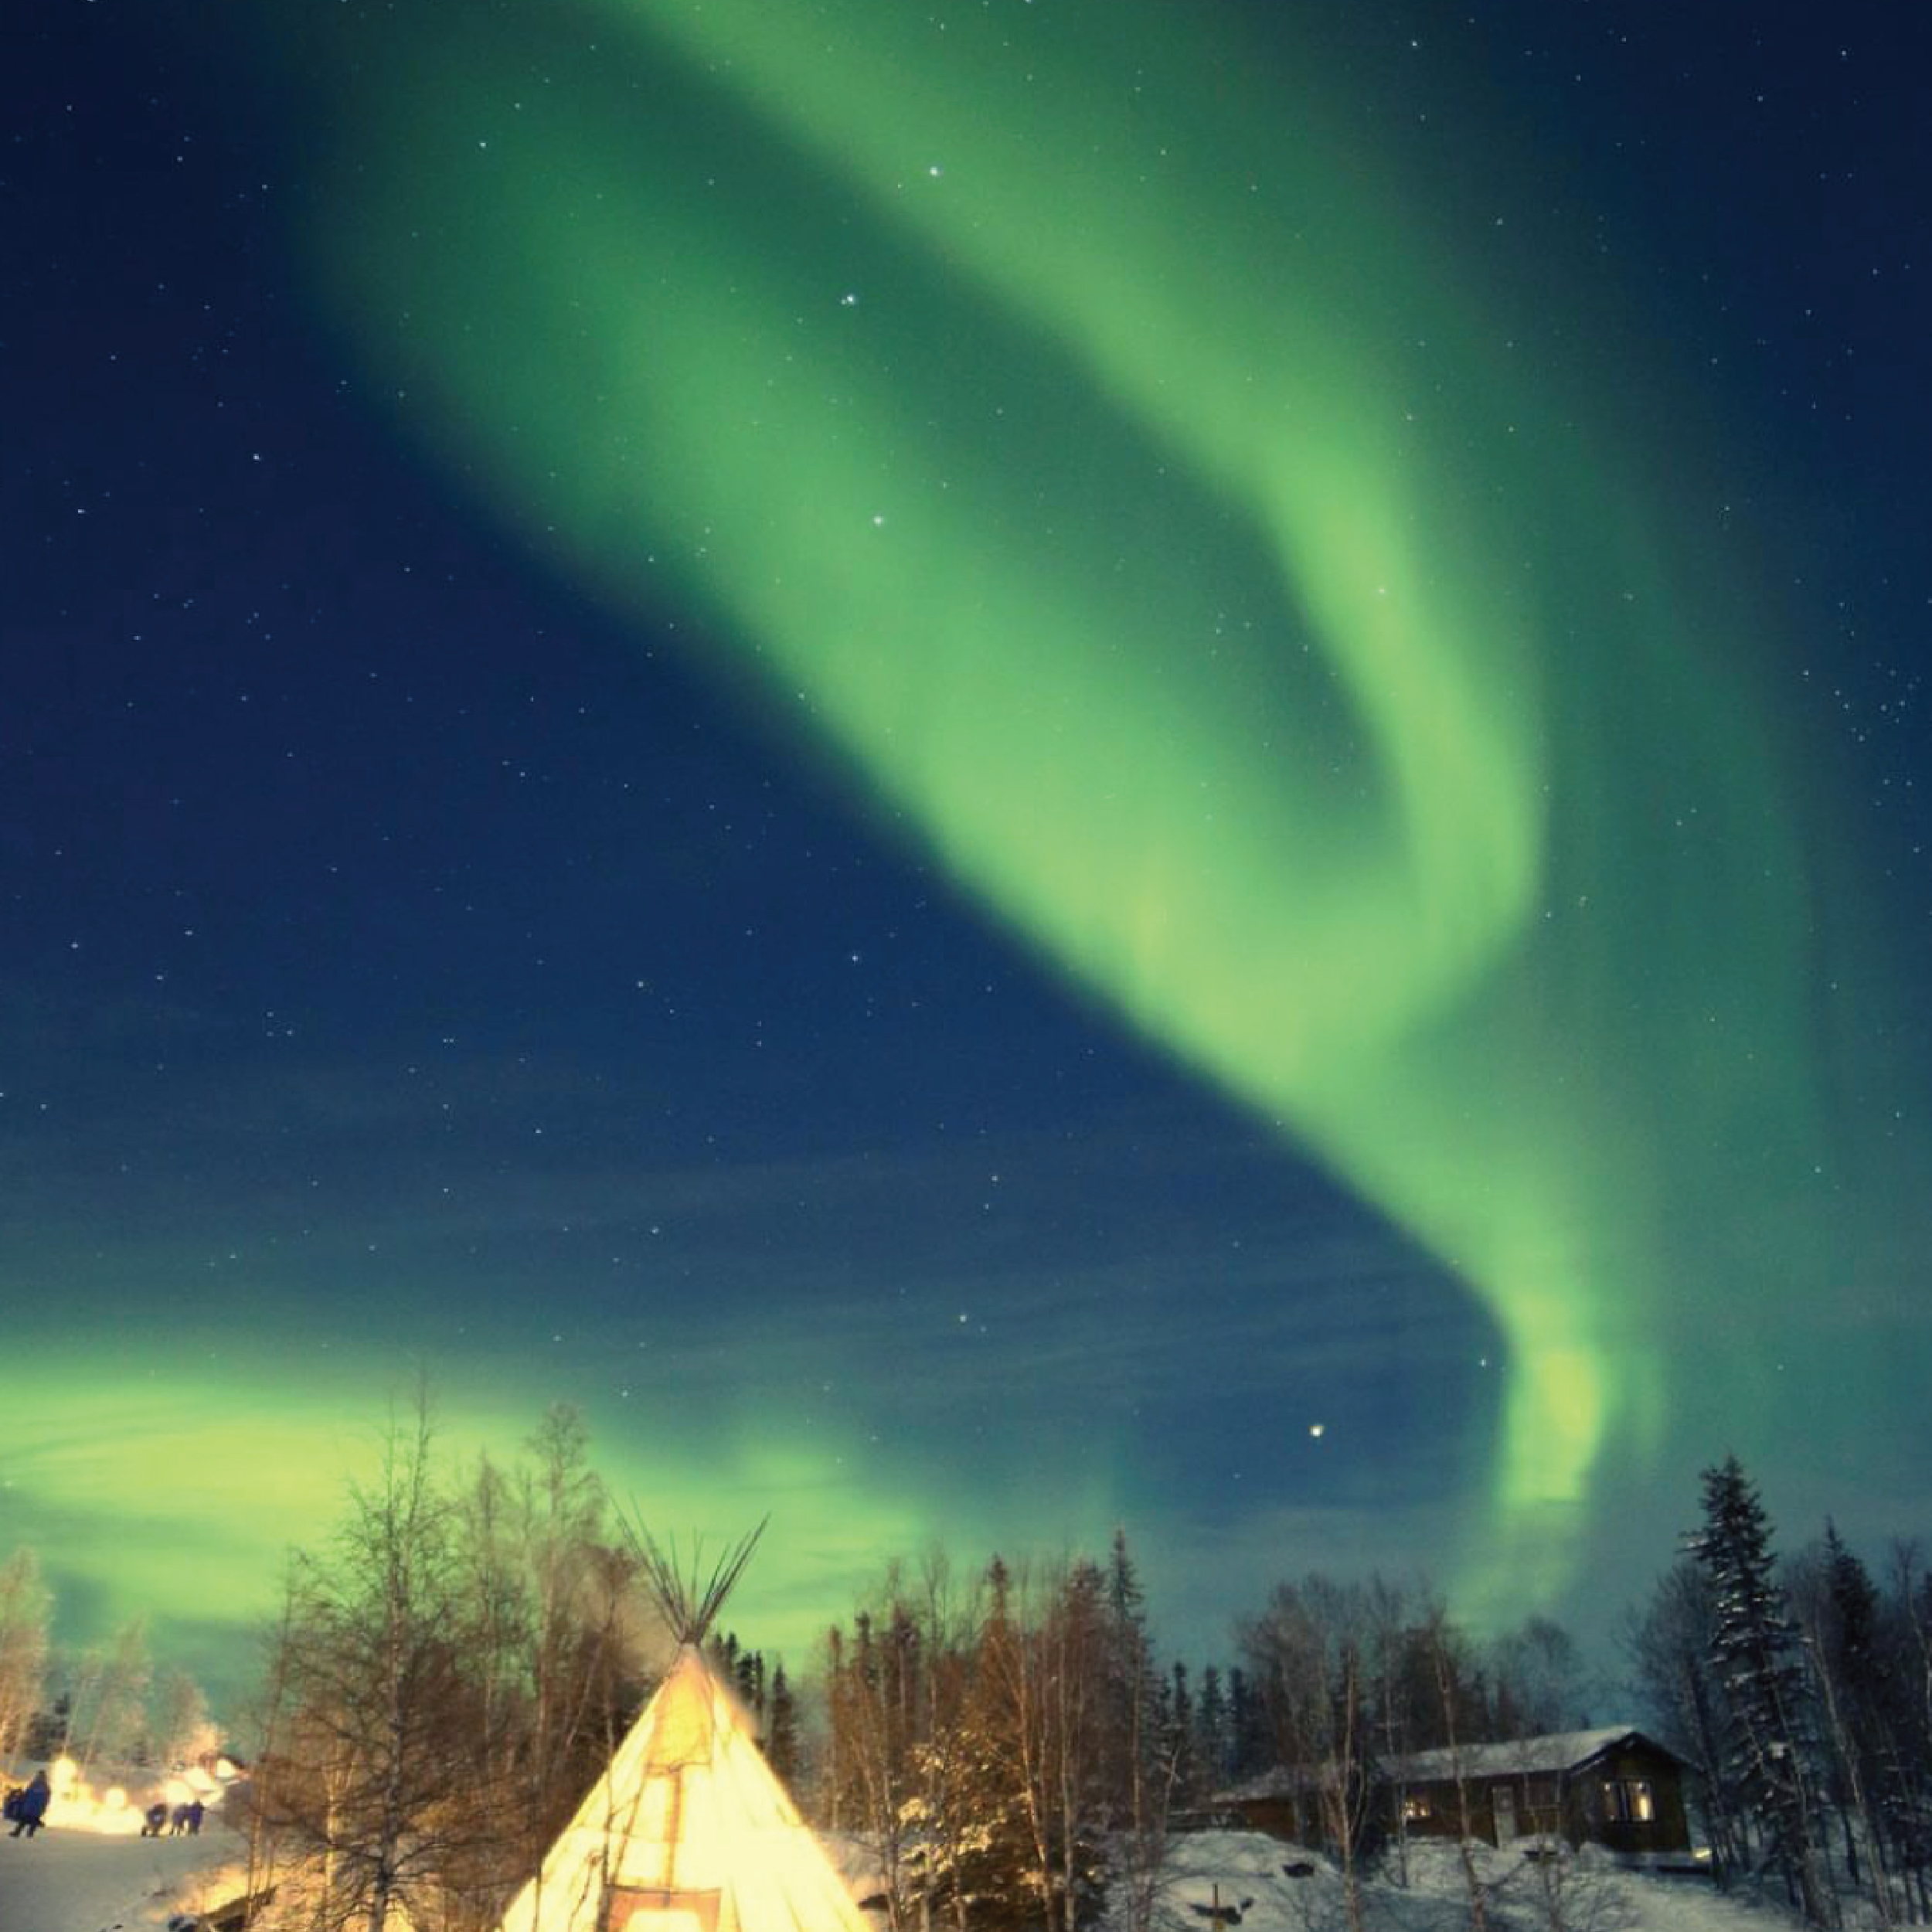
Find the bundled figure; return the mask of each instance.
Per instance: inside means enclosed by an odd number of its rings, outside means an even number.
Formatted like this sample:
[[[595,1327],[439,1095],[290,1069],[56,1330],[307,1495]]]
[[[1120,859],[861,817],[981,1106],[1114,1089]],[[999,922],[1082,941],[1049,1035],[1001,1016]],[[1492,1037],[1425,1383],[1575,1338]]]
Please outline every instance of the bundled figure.
[[[36,1772],[27,1785],[13,1798],[9,1815],[14,1820],[12,1837],[35,1837],[41,1826],[52,1795],[46,1769]]]
[[[148,1807],[143,1815],[144,1820],[141,1836],[158,1838],[162,1835],[168,1818],[168,1808],[165,1801],[158,1801]]]

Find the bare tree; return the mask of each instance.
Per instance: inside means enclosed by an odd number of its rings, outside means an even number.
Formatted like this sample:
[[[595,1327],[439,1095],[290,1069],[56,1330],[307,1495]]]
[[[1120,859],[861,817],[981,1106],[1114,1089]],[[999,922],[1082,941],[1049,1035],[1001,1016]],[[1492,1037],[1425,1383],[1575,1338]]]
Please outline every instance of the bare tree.
[[[146,1699],[151,1669],[145,1618],[137,1617],[121,1628],[110,1642],[86,1651],[73,1677],[66,1749],[83,1768],[103,1761],[126,1760],[145,1743]]]
[[[206,1696],[199,1683],[179,1668],[171,1668],[163,1674],[155,1692],[148,1731],[158,1760],[164,1767],[189,1763],[216,1747],[220,1739],[220,1730],[211,1719]]]
[[[1431,1603],[1421,1628],[1423,1645],[1436,1688],[1458,1806],[1458,1853],[1473,1932],[1486,1932],[1489,1916],[1489,1891],[1477,1862],[1466,1753],[1470,1742],[1462,1733],[1461,1716],[1467,1699],[1466,1683],[1468,1668],[1463,1639],[1450,1622],[1444,1605]]]
[[[1487,1657],[1492,1683],[1493,1718],[1489,1735],[1496,1741],[1581,1729],[1584,1673],[1574,1640],[1562,1626],[1547,1617],[1532,1614],[1515,1629],[1501,1634],[1488,1646]]]
[[[1241,1627],[1240,1639],[1270,1724],[1277,1761],[1298,1778],[1318,1809],[1321,1831],[1340,1869],[1345,1917],[1352,1932],[1362,1932],[1366,1916],[1362,1883],[1376,1832],[1372,1789],[1374,1715],[1363,1662],[1372,1624],[1362,1590],[1313,1574],[1298,1584],[1278,1584],[1263,1616]]]
[[[42,1581],[37,1558],[30,1549],[17,1549],[0,1567],[0,1765],[9,1764],[22,1747],[29,1726],[44,1696],[49,1647],[49,1594]]]
[[[269,1824],[321,1866],[323,1881],[315,1923],[383,1932],[403,1913],[415,1923],[432,1923],[447,1876],[490,1830],[496,1794],[476,1788],[478,1700],[460,1665],[460,1598],[452,1543],[452,1512],[437,1481],[427,1399],[420,1397],[413,1417],[390,1424],[374,1482],[352,1486],[349,1514],[329,1560],[298,1560],[280,1668],[289,1689],[283,1753],[258,1776],[257,1802]]]

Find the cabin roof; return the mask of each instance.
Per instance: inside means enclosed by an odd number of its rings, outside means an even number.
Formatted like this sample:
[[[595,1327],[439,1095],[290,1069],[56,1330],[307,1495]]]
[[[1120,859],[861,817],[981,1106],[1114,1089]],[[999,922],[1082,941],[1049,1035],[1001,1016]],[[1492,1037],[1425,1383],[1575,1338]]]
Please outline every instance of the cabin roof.
[[[1425,1784],[1519,1775],[1556,1775],[1581,1770],[1617,1746],[1632,1741],[1678,1764],[1683,1762],[1678,1754],[1631,1726],[1623,1725],[1544,1735],[1507,1742],[1471,1743],[1378,1760],[1374,1767],[1377,1783]],[[1332,1779],[1332,1770],[1320,1766],[1279,1767],[1215,1795],[1213,1803],[1229,1804],[1289,1797],[1322,1787]]]
[[[1580,1770],[1620,1745],[1634,1742],[1675,1763],[1682,1763],[1677,1754],[1630,1726],[1619,1726],[1546,1735],[1505,1743],[1475,1744],[1417,1753],[1390,1762],[1388,1775],[1414,1783],[1448,1782],[1458,1778],[1487,1777],[1519,1774],[1550,1776]]]

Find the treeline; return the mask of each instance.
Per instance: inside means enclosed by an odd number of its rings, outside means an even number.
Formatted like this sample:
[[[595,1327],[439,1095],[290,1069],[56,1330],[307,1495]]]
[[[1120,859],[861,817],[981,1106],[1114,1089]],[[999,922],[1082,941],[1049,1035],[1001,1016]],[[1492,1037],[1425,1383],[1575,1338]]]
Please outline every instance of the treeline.
[[[1157,1655],[1128,1540],[1119,1533],[1106,1558],[1015,1570],[998,1558],[958,1576],[940,1554],[889,1570],[872,1601],[828,1631],[812,1660],[808,1725],[783,1665],[725,1634],[713,1645],[713,1667],[735,1685],[771,1762],[816,1823],[862,1838],[878,1858],[892,1927],[1077,1932],[1112,1886],[1135,1927],[1148,1923],[1169,1830],[1240,1776],[1329,1750],[1338,1734],[1325,1683],[1338,1671],[1364,1767],[1372,1750],[1423,1747],[1456,1732],[1505,1734],[1576,1718],[1580,1679],[1573,1648],[1556,1626],[1534,1621],[1499,1643],[1475,1645],[1422,1592],[1309,1581],[1284,1587],[1239,1633],[1239,1663],[1196,1669]],[[440,1451],[427,1403],[389,1429],[375,1475],[353,1486],[335,1536],[294,1561],[248,1730],[259,1742],[246,1804],[253,1893],[273,1896],[264,1927],[413,1923],[459,1932],[492,1925],[600,1773],[651,1689],[662,1642],[624,1527],[590,1466],[584,1427],[571,1410],[554,1410],[515,1461],[458,1466]]]
[[[33,1551],[22,1548],[0,1564],[0,1767],[66,1756],[75,1760],[83,1774],[97,1765],[167,1767],[192,1761],[216,1747],[221,1740],[199,1685],[179,1668],[155,1672],[144,1619],[129,1621],[107,1642],[68,1655],[57,1651],[52,1641],[53,1600]]]
[[[637,1570],[588,1458],[587,1434],[573,1410],[553,1409],[515,1461],[452,1468],[439,1451],[427,1400],[387,1431],[375,1477],[351,1486],[343,1519],[329,1543],[293,1560],[251,1725],[260,1743],[240,1821],[249,1832],[250,1893],[273,1900],[255,1923],[264,1927],[413,1925],[456,1932],[488,1927],[563,1827],[655,1686],[647,1665],[657,1634],[634,1586]],[[750,1661],[732,1657],[725,1667],[755,1693]]]
[[[1917,1546],[1895,1544],[1883,1573],[1876,1577],[1827,1522],[1820,1539],[1782,1563],[1773,1549],[1773,1527],[1755,1486],[1733,1458],[1703,1475],[1702,1522],[1633,1623],[1628,1645],[1635,1691],[1659,1733],[1695,1767],[1699,1810],[1722,1881],[1740,1874],[1774,1872],[1811,1923],[1836,1926],[1842,1894],[1862,1895],[1880,1926],[1932,1922],[1932,1577]]]
[[[655,1688],[662,1633],[638,1584],[638,1565],[604,1486],[590,1465],[588,1435],[574,1410],[554,1408],[515,1457],[460,1462],[445,1451],[427,1396],[385,1431],[373,1476],[349,1485],[342,1519],[327,1541],[292,1558],[250,1704],[228,1714],[250,1776],[229,1792],[225,1816],[247,1835],[247,1891],[263,1905],[251,1923],[264,1928],[437,1927],[440,1932],[483,1932],[562,1828]],[[0,1766],[48,1760],[63,1753],[87,1765],[182,1762],[220,1742],[199,1690],[177,1672],[152,1682],[143,1626],[133,1624],[101,1647],[63,1660],[50,1643],[51,1598],[31,1551],[0,1565]],[[796,1777],[804,1760],[797,1706],[783,1666],[723,1633],[712,1646],[712,1665],[753,1713],[773,1759]]]
[[[1125,1533],[1101,1557],[956,1568],[940,1553],[898,1565],[815,1647],[801,1700],[782,1665],[725,1635],[712,1658],[753,1717],[768,1757],[815,1824],[862,1838],[876,1859],[891,1932],[1080,1932],[1106,1897],[1124,1932],[1150,1925],[1171,1833],[1216,1817],[1230,1788],[1275,1767],[1293,1767],[1308,1833],[1338,1869],[1346,1921],[1365,1925],[1369,1879],[1406,1882],[1402,1804],[1386,1802],[1390,1773],[1410,1753],[1588,1727],[1592,1719],[1637,1722],[1682,1753],[1698,1774],[1691,1793],[1723,1882],[1769,1874],[1815,1924],[1832,1926],[1853,1891],[1881,1927],[1932,1920],[1932,1579],[1916,1550],[1901,1546],[1876,1577],[1835,1533],[1781,1565],[1757,1493],[1734,1461],[1706,1474],[1702,1521],[1630,1628],[1631,1681],[1605,1705],[1561,1627],[1542,1618],[1478,1641],[1425,1583],[1301,1577],[1232,1625],[1227,1658],[1195,1665],[1158,1652]],[[460,1932],[489,1927],[581,1801],[654,1687],[663,1643],[625,1528],[590,1464],[586,1430],[572,1410],[553,1410],[515,1459],[457,1464],[440,1449],[427,1401],[389,1430],[375,1475],[352,1486],[334,1536],[292,1561],[253,1709],[239,1715],[255,1760],[241,1817],[264,1928],[412,1924]],[[24,1552],[0,1567],[0,1757],[174,1753],[206,1716],[193,1689],[170,1679],[155,1697],[138,1628],[72,1664],[52,1697],[46,1592]],[[1472,1923],[1485,1921],[1484,1873],[1464,1854]]]
[[[878,1854],[893,1928],[1041,1927],[1066,1932],[1088,1921],[1108,1883],[1122,1923],[1137,1930],[1150,1923],[1171,1830],[1200,1820],[1229,1786],[1277,1764],[1311,1768],[1326,1800],[1322,1824],[1358,1923],[1360,1879],[1380,1847],[1368,1784],[1376,1759],[1462,1740],[1510,1738],[1583,1723],[1582,1673],[1574,1646],[1559,1627],[1542,1618],[1485,1645],[1461,1631],[1425,1587],[1341,1584],[1316,1576],[1279,1587],[1260,1614],[1237,1626],[1238,1665],[1199,1669],[1157,1657],[1128,1539],[1117,1532],[1107,1558],[1015,1573],[998,1559],[962,1583],[942,1556],[892,1572],[876,1600],[829,1634],[824,1659],[825,1736],[807,1796],[821,1823],[862,1834]]]

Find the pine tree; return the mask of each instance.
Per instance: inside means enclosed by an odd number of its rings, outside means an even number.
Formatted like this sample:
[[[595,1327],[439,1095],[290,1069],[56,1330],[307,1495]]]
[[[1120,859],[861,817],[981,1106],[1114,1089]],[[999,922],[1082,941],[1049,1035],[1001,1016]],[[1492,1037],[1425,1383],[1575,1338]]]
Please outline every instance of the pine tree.
[[[1195,1701],[1189,1689],[1187,1665],[1177,1659],[1172,1666],[1162,1715],[1160,1753],[1171,1789],[1185,1803],[1192,1803],[1198,1792],[1201,1779],[1195,1750],[1198,1731]]]
[[[1711,1657],[1729,1700],[1730,1765],[1765,1828],[1770,1845],[1784,1870],[1790,1893],[1811,1925],[1835,1924],[1835,1906],[1821,1870],[1815,1804],[1807,1764],[1803,1675],[1795,1630],[1774,1572],[1770,1524],[1756,1490],[1734,1456],[1702,1474],[1704,1522],[1685,1543],[1712,1583],[1715,1613]]]
[[[71,1690],[62,1690],[49,1706],[33,1713],[26,1725],[22,1755],[30,1760],[49,1760],[63,1751],[73,1726],[73,1699]]]
[[[1210,1665],[1203,1669],[1196,1715],[1194,1756],[1205,1796],[1210,1796],[1227,1782],[1230,1773],[1230,1713],[1220,1671]]]
[[[1116,1528],[1107,1577],[1103,1669],[1105,1702],[1101,1774],[1106,1825],[1128,1832],[1134,1848],[1129,1857],[1136,1862],[1164,1835],[1165,1804],[1158,1727],[1152,1718],[1153,1673],[1141,1589],[1124,1529]]]
[[[1266,1710],[1250,1679],[1241,1668],[1231,1668],[1227,1677],[1230,1734],[1230,1776],[1236,1781],[1250,1778],[1267,1769],[1274,1760],[1270,1750]]]
[[[740,1652],[731,1682],[741,1705],[753,1720],[754,1728],[762,1733],[766,1716],[766,1673],[762,1651],[750,1651]]]
[[[1726,1697],[1711,1650],[1716,1621],[1713,1587],[1702,1565],[1686,1555],[1655,1581],[1649,1604],[1633,1620],[1627,1639],[1637,1687],[1659,1735],[1695,1768],[1693,1787],[1713,1854],[1713,1876],[1726,1889],[1748,1856],[1747,1808],[1733,1781],[1726,1744],[1730,1729]]]
[[[782,1662],[774,1665],[769,1682],[765,1753],[774,1771],[788,1788],[796,1788],[800,1767],[799,1738],[796,1702]]]
[[[1795,1565],[1792,1593],[1796,1601],[1826,1747],[1825,1791],[1839,1817],[1846,1869],[1855,1886],[1868,1886],[1883,1924],[1893,1923],[1894,1900],[1886,1863],[1898,1863],[1896,1822],[1910,1818],[1913,1808],[1897,1776],[1897,1755],[1888,1723],[1889,1675],[1879,1647],[1879,1595],[1866,1566],[1828,1520],[1821,1547]]]

